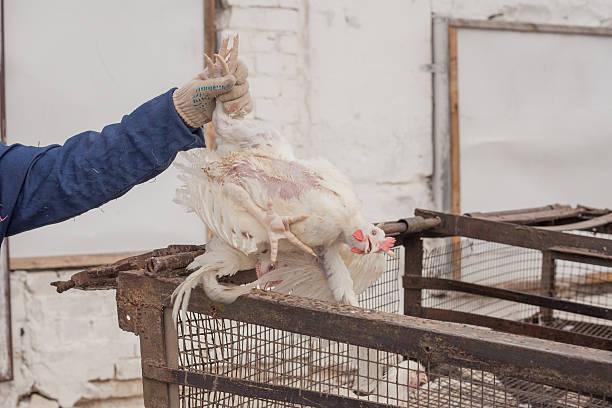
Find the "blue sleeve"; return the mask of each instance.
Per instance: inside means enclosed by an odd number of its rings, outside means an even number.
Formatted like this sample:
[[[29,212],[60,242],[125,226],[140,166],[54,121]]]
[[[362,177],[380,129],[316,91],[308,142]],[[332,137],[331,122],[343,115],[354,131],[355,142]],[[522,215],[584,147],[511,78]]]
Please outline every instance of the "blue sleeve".
[[[40,148],[20,145],[3,146],[0,150],[0,214],[2,235],[11,235],[65,220],[97,207],[124,194],[135,185],[147,181],[165,170],[172,162],[178,152],[204,146],[203,131],[185,126],[175,109],[172,100],[173,89],[140,106],[119,123],[105,126],[101,132],[88,131],[74,136],[67,140],[63,146],[55,145]]]

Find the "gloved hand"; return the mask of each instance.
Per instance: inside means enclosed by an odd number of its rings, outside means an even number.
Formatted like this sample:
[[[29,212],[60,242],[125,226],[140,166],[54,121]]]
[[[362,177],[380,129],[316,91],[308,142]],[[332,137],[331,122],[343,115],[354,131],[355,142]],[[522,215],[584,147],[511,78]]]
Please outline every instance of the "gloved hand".
[[[228,51],[229,37],[225,38],[218,54],[215,55],[215,63],[205,54],[206,70],[180,89],[176,90],[173,95],[174,104],[184,122],[193,127],[199,127],[210,121],[216,104],[215,96],[223,103],[224,111],[234,118],[240,118],[252,111],[252,101],[249,91],[249,85],[246,79],[248,75],[248,70],[245,64],[238,60],[238,50],[239,38],[237,34],[233,42],[232,49]]]
[[[236,70],[232,74],[236,80],[234,87],[229,92],[219,95],[217,99],[222,102],[224,111],[233,118],[242,118],[252,111],[252,100],[249,91],[249,84],[247,80],[248,73],[248,69],[242,61],[237,61]]]
[[[229,73],[229,69],[221,57],[217,55],[217,61],[221,67],[223,75],[211,75],[213,71],[217,71],[210,60],[210,66],[207,65],[207,70],[199,74],[193,79],[173,93],[173,101],[176,109],[183,121],[188,125],[195,128],[200,127],[212,119],[212,114],[215,108],[215,97],[231,90],[236,82],[236,78]],[[212,65],[213,70],[209,69]]]

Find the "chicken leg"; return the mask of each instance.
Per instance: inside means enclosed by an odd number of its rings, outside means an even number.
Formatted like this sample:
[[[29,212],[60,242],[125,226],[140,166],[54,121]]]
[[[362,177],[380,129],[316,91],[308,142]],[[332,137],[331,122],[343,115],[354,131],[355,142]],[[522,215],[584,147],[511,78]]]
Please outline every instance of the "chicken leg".
[[[236,203],[246,208],[247,212],[257,220],[267,231],[269,239],[271,252],[270,256],[271,266],[275,264],[278,253],[278,246],[279,240],[285,238],[298,248],[311,255],[316,256],[313,250],[297,238],[290,230],[290,225],[306,219],[308,216],[280,216],[274,211],[272,201],[268,200],[266,210],[257,205],[244,188],[232,183],[228,183],[223,186]]]

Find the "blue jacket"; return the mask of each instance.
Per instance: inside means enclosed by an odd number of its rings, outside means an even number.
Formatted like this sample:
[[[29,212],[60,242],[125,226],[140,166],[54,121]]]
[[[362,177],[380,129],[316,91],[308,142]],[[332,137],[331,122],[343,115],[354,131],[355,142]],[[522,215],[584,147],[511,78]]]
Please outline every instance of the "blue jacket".
[[[35,147],[18,144],[8,145],[0,144],[0,242],[4,237],[68,219],[101,205],[126,193],[135,185],[151,179],[166,169],[172,162],[178,152],[197,147],[205,147],[201,129],[194,129],[185,125],[176,111],[172,99],[173,89],[144,104],[128,115],[124,116],[120,123],[108,125],[101,132],[87,131],[70,138],[62,145],[52,145],[44,147]]]

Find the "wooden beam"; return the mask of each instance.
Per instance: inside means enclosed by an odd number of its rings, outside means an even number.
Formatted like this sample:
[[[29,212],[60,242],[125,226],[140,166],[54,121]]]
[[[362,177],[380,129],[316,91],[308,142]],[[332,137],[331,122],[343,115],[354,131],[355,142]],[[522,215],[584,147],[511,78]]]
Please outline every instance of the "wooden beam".
[[[486,20],[452,19],[449,22],[449,27],[492,30],[543,33],[548,33],[578,35],[591,35],[612,36],[612,28],[577,26],[560,25],[544,24],[539,24],[520,22],[494,21]]]
[[[143,378],[161,382],[214,391],[258,399],[282,401],[284,407],[286,403],[321,408],[325,407],[336,408],[390,408],[389,404],[366,401],[350,397],[295,387],[267,383],[212,373],[205,373],[174,369],[146,364],[143,368]]]
[[[453,236],[462,236],[526,248],[545,250],[555,247],[578,248],[589,251],[593,254],[612,255],[612,240],[533,228],[533,227],[475,218],[420,209],[416,209],[415,214],[428,218],[437,217],[441,219],[441,224],[423,233],[423,235],[440,237]]]
[[[216,24],[215,17],[216,19],[215,0],[204,0],[204,36],[205,54],[212,58],[216,47]],[[206,146],[210,151],[214,151],[216,147],[216,139],[214,129],[212,122],[205,125],[205,142]]]
[[[604,319],[612,320],[612,309],[604,307],[585,304],[552,297],[538,295],[521,292],[449,279],[415,276],[405,276],[403,278],[403,287],[410,290],[423,289],[447,290],[460,292],[483,296],[537,306]],[[548,259],[552,262],[552,258],[549,251],[545,251],[548,255]],[[554,285],[554,280],[550,285]]]
[[[612,350],[612,340],[605,338],[588,335],[534,324],[499,318],[473,313],[451,310],[424,307],[422,310],[422,317],[428,319],[488,327],[497,331],[508,333],[515,335],[521,335],[570,344],[610,351]]]
[[[404,278],[411,277],[421,278],[423,271],[423,244],[420,236],[408,236],[403,240],[402,244],[404,247]],[[420,311],[422,306],[422,290],[419,288],[410,288],[404,287],[404,314],[407,315],[420,317],[421,315]]]
[[[540,295],[545,297],[554,298],[555,296],[555,286],[556,264],[551,251],[542,251],[541,281]],[[549,325],[553,320],[553,309],[549,307],[540,306],[540,321],[547,325]]]
[[[554,231],[582,230],[585,230],[610,224],[612,224],[612,213],[609,214],[593,218],[583,221],[569,224],[550,226],[536,226],[536,228],[545,229],[545,230]]]
[[[451,212],[457,214],[461,214],[460,193],[460,153],[459,136],[458,75],[457,35],[457,28],[449,25],[448,32],[448,39],[449,57],[448,61],[449,67],[449,97],[450,119],[450,149],[451,171]]]
[[[38,270],[61,269],[69,269],[95,266],[113,263],[121,259],[142,254],[147,251],[137,251],[135,252],[125,252],[98,254],[68,255],[33,257],[12,257],[9,261],[9,266],[10,270]]]

